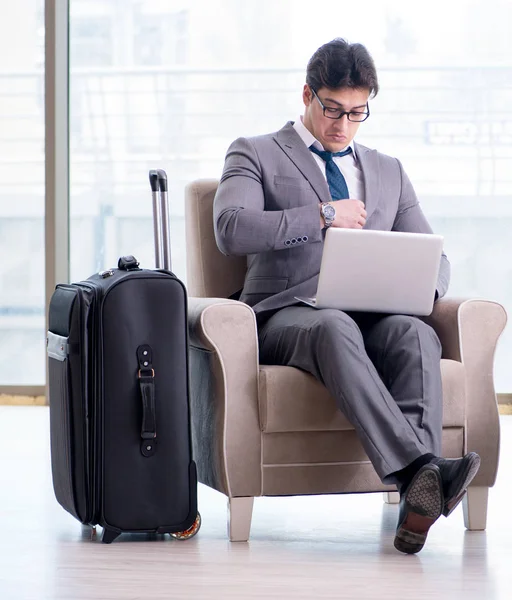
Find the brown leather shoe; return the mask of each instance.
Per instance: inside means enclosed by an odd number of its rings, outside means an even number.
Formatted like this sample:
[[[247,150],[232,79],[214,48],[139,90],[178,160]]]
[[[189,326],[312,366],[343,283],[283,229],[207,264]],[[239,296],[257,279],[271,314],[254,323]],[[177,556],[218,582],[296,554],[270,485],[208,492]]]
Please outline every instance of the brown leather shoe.
[[[429,463],[420,468],[407,487],[401,493],[398,525],[394,543],[395,548],[404,553],[411,554],[419,552],[425,544],[429,529],[442,513],[444,505],[443,485],[439,468],[435,464]]]

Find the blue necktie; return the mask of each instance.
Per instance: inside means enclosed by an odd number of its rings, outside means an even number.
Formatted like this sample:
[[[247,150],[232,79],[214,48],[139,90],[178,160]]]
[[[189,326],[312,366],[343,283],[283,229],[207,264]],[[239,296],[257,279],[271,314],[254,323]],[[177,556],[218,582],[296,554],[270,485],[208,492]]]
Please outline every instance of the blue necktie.
[[[315,146],[310,146],[310,150],[322,158],[326,164],[326,176],[331,196],[333,200],[345,199],[349,198],[348,186],[344,177],[340,170],[334,162],[333,158],[343,156],[350,154],[352,150],[350,147],[341,152],[334,153],[327,151],[319,151]]]

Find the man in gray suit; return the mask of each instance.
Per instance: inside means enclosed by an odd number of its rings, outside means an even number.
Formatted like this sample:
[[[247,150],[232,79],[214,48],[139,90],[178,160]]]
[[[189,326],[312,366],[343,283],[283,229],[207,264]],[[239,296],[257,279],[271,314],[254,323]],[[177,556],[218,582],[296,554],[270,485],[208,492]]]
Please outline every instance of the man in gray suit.
[[[395,547],[405,553],[417,553],[424,545],[429,528],[443,514],[447,517],[462,499],[481,462],[474,452],[460,459],[440,459],[442,426],[441,345],[433,329],[417,317],[316,309],[296,303],[295,296],[310,297],[316,294],[325,230],[329,227],[432,233],[411,184],[399,160],[353,142],[361,123],[369,117],[369,100],[379,92],[374,62],[364,46],[336,39],[318,49],[308,63],[303,95],[304,115],[275,133],[236,140],[229,148],[214,205],[214,223],[218,248],[226,254],[248,256],[248,270],[240,299],[253,307],[257,317],[261,363],[288,365],[307,371],[323,382],[354,427],[382,482],[397,484],[401,497]],[[442,255],[436,297],[443,297],[448,288],[450,269],[446,255]]]

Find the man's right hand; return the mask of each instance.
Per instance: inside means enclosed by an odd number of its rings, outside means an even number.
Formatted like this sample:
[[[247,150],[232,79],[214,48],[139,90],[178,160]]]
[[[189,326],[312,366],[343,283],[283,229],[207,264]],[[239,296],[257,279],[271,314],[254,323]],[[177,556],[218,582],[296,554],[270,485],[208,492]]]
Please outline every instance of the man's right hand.
[[[363,201],[352,199],[345,199],[342,200],[328,202],[335,208],[336,213],[335,218],[331,226],[332,227],[358,229],[362,229],[366,222],[366,217],[367,215]]]

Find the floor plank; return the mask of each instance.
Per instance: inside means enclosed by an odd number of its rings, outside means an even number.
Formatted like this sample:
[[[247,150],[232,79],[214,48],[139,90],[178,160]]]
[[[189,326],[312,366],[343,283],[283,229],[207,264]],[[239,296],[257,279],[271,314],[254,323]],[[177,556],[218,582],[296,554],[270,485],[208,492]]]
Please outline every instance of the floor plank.
[[[99,543],[54,501],[49,464],[48,407],[1,406],[0,411],[0,515],[2,527],[0,542],[0,600],[156,600],[174,598],[272,599],[277,598],[395,599],[403,596],[412,600],[434,599],[501,600],[512,598],[512,554],[509,543],[512,530],[509,507],[512,484],[512,416],[502,416],[502,452],[498,481],[490,496],[487,532],[465,532],[461,507],[448,519],[442,518],[433,528],[425,548],[418,556],[402,556],[392,546],[398,507],[382,503],[382,494],[255,499],[251,543],[231,544],[226,539],[226,502],[224,496],[200,485],[199,502],[204,525],[196,538],[179,543],[161,535],[150,541],[146,536],[125,535],[108,547]]]

